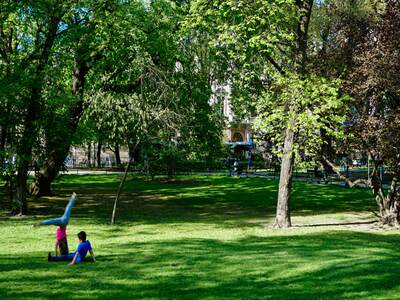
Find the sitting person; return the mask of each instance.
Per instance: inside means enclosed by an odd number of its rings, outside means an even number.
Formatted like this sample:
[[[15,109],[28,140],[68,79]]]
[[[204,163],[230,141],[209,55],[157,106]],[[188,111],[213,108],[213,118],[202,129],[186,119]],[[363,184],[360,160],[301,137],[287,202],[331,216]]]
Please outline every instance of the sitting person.
[[[93,262],[96,262],[95,257],[90,243],[86,238],[86,232],[82,231],[78,233],[79,244],[76,251],[73,253],[66,255],[56,256],[52,256],[50,252],[48,255],[48,261],[71,261],[70,265],[74,265],[75,264],[83,261],[86,256],[88,251],[89,251],[90,254]]]

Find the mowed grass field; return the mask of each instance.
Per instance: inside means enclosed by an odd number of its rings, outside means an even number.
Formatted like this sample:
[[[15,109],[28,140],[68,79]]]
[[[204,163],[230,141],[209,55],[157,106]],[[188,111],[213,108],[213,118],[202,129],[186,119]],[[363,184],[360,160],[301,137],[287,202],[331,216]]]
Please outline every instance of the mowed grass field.
[[[30,200],[31,215],[27,217],[9,218],[3,206],[0,222],[0,299],[400,299],[400,236],[397,230],[382,229],[372,223],[375,206],[369,190],[361,189],[349,189],[328,185],[294,184],[292,218],[294,227],[286,230],[277,230],[272,228],[276,205],[277,181],[258,178],[208,177],[180,177],[175,181],[161,180],[152,182],[139,178],[129,177],[118,206],[117,225],[109,226],[113,203],[120,176],[112,175],[73,176],[67,174],[54,185],[57,196]],[[61,215],[72,191],[79,195],[67,230],[70,249],[74,250],[77,244],[76,233],[85,230],[97,256],[98,262],[68,266],[66,262],[47,263],[47,252],[53,250],[55,227],[31,227],[34,223],[47,218]],[[0,189],[0,197],[5,198],[4,190]]]

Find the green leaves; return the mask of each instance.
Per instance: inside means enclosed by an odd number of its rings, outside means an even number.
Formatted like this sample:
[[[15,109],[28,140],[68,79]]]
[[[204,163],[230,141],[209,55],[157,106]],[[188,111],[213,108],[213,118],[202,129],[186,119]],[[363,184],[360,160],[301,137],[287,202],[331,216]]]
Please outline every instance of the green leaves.
[[[292,1],[274,1],[258,0],[236,1],[224,0],[210,2],[203,0],[196,0],[192,5],[190,14],[186,20],[185,25],[189,28],[196,31],[208,33],[212,37],[213,41],[212,45],[218,49],[225,49],[224,53],[227,58],[235,62],[239,62],[244,63],[244,61],[253,59],[254,55],[261,56],[265,53],[269,54],[276,53],[277,49],[275,45],[281,41],[285,41],[293,34],[291,26],[294,21],[295,12]],[[253,52],[258,50],[258,54]]]
[[[268,140],[274,143],[276,153],[281,151],[284,137],[284,129],[292,124],[296,137],[294,148],[297,154],[301,153],[307,156],[312,156],[318,153],[323,142],[321,135],[321,131],[338,139],[343,138],[344,130],[344,122],[349,101],[349,97],[339,95],[340,80],[330,80],[320,77],[314,76],[310,76],[306,78],[301,78],[295,75],[279,76],[273,85],[263,95],[257,103],[257,116],[254,129],[262,140]]]
[[[292,53],[297,17],[297,11],[293,1],[265,0],[251,0],[237,1],[223,0],[215,1],[197,0],[192,2],[190,13],[184,23],[189,36],[207,36],[208,44],[211,52],[215,53],[214,60],[219,62],[223,70],[215,76],[223,82],[229,82],[232,88],[232,95],[231,100],[237,119],[247,118],[255,112],[255,105],[259,96],[268,86],[268,81],[277,74],[291,68]]]

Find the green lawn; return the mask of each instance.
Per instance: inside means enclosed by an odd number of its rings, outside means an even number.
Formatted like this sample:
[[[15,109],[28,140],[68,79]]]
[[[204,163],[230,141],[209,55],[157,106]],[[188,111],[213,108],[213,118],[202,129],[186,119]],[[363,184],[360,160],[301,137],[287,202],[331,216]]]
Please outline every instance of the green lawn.
[[[135,178],[130,178],[123,193],[118,210],[117,225],[109,226],[114,195],[120,176],[78,176],[68,175],[58,181],[55,189],[58,197],[30,201],[32,218],[8,218],[4,213],[0,219],[0,299],[244,299],[400,299],[400,234],[394,230],[383,230],[368,222],[374,219],[371,212],[375,207],[369,191],[331,186],[295,183],[293,197],[293,228],[288,230],[275,230],[271,228],[275,211],[277,183],[269,179],[213,177],[182,178],[177,182],[150,182]],[[98,263],[85,263],[70,267],[65,262],[51,263],[46,262],[47,251],[53,250],[54,227],[33,228],[31,224],[46,218],[61,215],[70,194],[77,191],[78,197],[68,229],[70,247],[75,248],[77,231],[85,230],[98,258]],[[339,223],[357,223],[344,226]]]

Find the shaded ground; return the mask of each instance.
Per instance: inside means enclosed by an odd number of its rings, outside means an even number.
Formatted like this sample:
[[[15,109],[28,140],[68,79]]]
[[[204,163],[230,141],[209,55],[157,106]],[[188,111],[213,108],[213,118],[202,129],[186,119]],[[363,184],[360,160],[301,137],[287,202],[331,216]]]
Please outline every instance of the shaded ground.
[[[275,213],[277,189],[277,182],[269,179],[259,178],[244,178],[212,176],[208,177],[180,178],[172,180],[162,179],[154,182],[136,178],[129,178],[121,197],[118,207],[118,222],[136,222],[147,223],[199,221],[222,224],[230,220],[236,223],[243,221],[248,222],[254,219],[261,219],[264,224],[271,222]],[[334,186],[316,185],[301,183],[295,183],[293,191],[293,197],[292,206],[295,225],[310,224],[327,219],[352,222],[357,221],[371,221],[371,211],[375,209],[375,205],[370,194],[369,190],[357,189],[348,189]],[[79,200],[79,210],[74,211],[75,216],[82,218],[88,217],[97,223],[108,223],[110,218],[117,187],[120,177],[115,175],[103,175],[79,176],[69,175],[61,178],[55,187],[55,191],[58,197],[34,199],[31,204],[31,214],[40,217],[62,214],[69,197],[74,191],[78,193]]]
[[[269,225],[273,222],[277,185],[275,181],[258,178],[239,178],[211,177],[183,178],[173,184],[166,182],[151,182],[130,178],[118,208],[117,226],[108,225],[119,176],[69,176],[62,177],[56,187],[57,197],[30,201],[31,213],[37,216],[20,219],[4,217],[0,218],[0,299],[244,299],[397,299],[400,291],[399,285],[400,273],[399,234],[395,231],[371,230],[371,227],[321,226],[305,227],[303,226],[331,223],[356,222],[363,223],[373,221],[371,211],[375,207],[368,190],[347,189],[331,186],[295,184],[293,204],[293,218],[296,228],[288,230],[272,230]],[[69,268],[65,263],[46,263],[46,252],[52,250],[54,227],[31,228],[31,224],[43,218],[60,215],[72,191],[78,192],[78,201],[72,213],[71,223],[68,229],[70,247],[74,249],[76,232],[86,230],[98,257],[98,264],[87,263]]]

